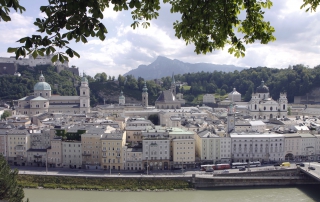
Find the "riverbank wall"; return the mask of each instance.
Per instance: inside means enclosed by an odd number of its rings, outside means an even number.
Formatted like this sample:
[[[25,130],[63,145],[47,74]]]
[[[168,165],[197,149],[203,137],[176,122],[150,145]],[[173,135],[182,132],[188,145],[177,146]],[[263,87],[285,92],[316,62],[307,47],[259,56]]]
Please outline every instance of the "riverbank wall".
[[[96,190],[130,190],[134,191],[141,190],[163,190],[186,189],[195,189],[223,187],[266,186],[278,186],[307,185],[320,184],[319,182],[308,176],[296,169],[287,169],[283,170],[276,170],[252,172],[233,173],[225,174],[207,174],[187,176],[182,175],[180,176],[144,176],[146,175],[127,176],[123,175],[110,177],[111,176],[96,176],[86,177],[80,176],[34,175],[26,175],[20,174],[18,177],[18,181],[21,186],[25,188],[38,188],[40,187],[54,189],[73,189]]]
[[[281,186],[304,185],[312,185],[316,184],[319,185],[320,183],[317,181],[301,172],[297,169],[280,169],[278,170],[261,171],[251,172],[247,172],[224,174],[220,174],[218,175],[212,174],[212,177],[204,176],[193,176],[192,181],[194,188],[206,188],[223,187],[238,186],[236,187],[253,186]]]

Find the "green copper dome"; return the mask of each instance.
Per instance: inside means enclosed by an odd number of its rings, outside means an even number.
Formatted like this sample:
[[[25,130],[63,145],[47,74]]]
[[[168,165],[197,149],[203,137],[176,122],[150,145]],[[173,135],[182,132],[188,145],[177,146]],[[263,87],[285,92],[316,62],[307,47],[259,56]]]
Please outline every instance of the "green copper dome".
[[[125,99],[125,98],[122,91],[121,92],[119,98],[120,99]]]
[[[87,82],[88,84],[88,81],[86,77],[85,76],[81,78],[81,82]]]
[[[51,91],[51,86],[46,82],[39,82],[37,83],[36,83],[34,87],[34,91],[42,91],[46,90]]]
[[[146,81],[144,84],[144,86],[142,90],[143,92],[147,92],[148,90],[146,85]]]

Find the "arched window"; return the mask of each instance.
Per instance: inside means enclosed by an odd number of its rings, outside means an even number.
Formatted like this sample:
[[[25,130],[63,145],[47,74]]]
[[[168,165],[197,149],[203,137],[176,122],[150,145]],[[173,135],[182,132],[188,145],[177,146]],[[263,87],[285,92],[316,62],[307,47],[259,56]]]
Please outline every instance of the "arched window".
[[[264,107],[264,110],[266,110],[266,107]]]
[[[273,107],[270,107],[271,112],[273,109]]]
[[[283,110],[285,110],[285,104],[283,104]]]
[[[257,105],[255,103],[255,111],[257,109]]]

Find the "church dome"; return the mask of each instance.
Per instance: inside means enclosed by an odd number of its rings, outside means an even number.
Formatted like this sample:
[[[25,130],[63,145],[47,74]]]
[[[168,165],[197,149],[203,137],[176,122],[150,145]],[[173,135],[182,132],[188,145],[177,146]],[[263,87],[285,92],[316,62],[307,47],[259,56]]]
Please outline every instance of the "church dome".
[[[85,82],[88,83],[88,79],[84,76],[81,78],[81,82]]]
[[[257,88],[256,93],[269,93],[269,89],[265,84],[264,86],[264,82],[262,79],[261,85],[258,87]]]
[[[39,82],[37,83],[36,83],[34,87],[34,91],[42,91],[47,90],[51,91],[51,86],[46,82]]]
[[[121,92],[119,98],[120,99],[125,99],[125,98],[122,91]]]

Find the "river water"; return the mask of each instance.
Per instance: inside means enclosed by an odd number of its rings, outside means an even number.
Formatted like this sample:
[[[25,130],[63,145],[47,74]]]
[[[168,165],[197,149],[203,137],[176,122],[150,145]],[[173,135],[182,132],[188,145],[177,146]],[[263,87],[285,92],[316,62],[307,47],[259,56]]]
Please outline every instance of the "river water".
[[[184,191],[172,191],[158,192],[154,191],[130,192],[113,191],[115,192],[103,191],[55,190],[41,189],[25,189],[25,197],[30,199],[31,202],[87,202],[112,201],[123,202],[121,201],[130,202],[169,202],[173,201],[180,202],[207,202],[212,201],[233,202],[235,201],[242,202],[303,202],[320,201],[320,186],[308,185],[309,186],[289,187],[266,187],[226,188],[221,188],[206,190]]]

